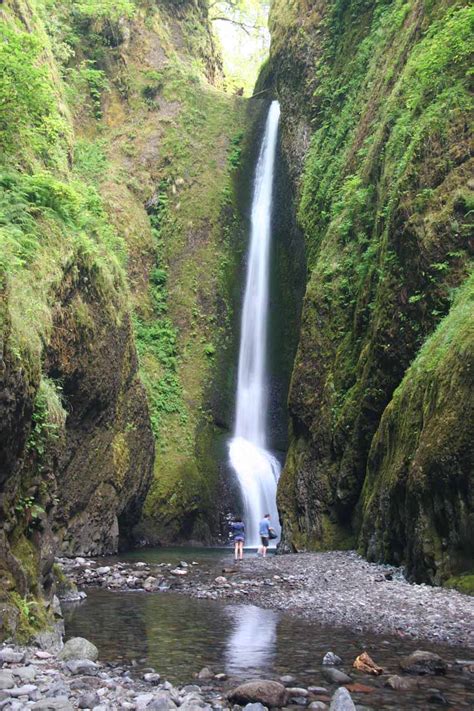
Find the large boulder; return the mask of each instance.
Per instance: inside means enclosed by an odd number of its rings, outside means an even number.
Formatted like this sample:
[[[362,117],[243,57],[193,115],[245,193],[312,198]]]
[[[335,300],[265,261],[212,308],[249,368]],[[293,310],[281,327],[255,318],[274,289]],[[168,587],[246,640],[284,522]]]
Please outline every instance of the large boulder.
[[[86,659],[95,662],[98,658],[98,651],[97,647],[86,639],[81,637],[75,637],[68,640],[59,654],[59,658],[64,661],[75,660],[82,660]]]
[[[285,706],[288,700],[288,691],[281,683],[270,680],[258,680],[242,684],[228,693],[228,699],[233,702],[241,705],[245,705],[249,703],[260,703],[268,707],[281,707]]]
[[[400,665],[403,671],[414,674],[427,675],[436,675],[445,674],[447,670],[447,665],[446,661],[436,654],[428,651],[418,650],[401,660]]]

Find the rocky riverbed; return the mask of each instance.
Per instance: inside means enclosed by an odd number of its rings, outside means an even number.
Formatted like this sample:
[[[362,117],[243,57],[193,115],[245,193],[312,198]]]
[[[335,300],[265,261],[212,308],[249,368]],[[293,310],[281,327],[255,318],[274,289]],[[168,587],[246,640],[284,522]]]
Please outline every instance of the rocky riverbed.
[[[401,637],[474,647],[474,598],[447,589],[407,583],[400,569],[369,563],[354,552],[328,552],[268,557],[264,559],[252,556],[235,565],[230,556],[207,564],[179,561],[175,564],[119,561],[104,565],[97,560],[80,558],[59,560],[66,574],[80,590],[95,586],[116,590],[142,590],[148,592],[166,592],[170,590],[198,598],[221,599],[253,604],[315,619],[325,624],[381,634],[391,633]]]
[[[452,710],[470,707],[468,696],[459,706],[451,706],[437,682],[440,676],[444,677],[449,671],[457,676],[464,675],[467,682],[474,674],[474,662],[458,661],[454,670],[439,655],[420,651],[400,660],[400,674],[386,674],[365,653],[355,660],[350,675],[340,668],[342,660],[330,651],[321,659],[325,686],[298,685],[295,677],[288,675],[275,679],[261,679],[237,684],[224,673],[204,668],[187,684],[177,687],[162,678],[154,668],[134,672],[134,668],[112,663],[99,663],[97,648],[85,638],[71,638],[57,654],[33,647],[19,647],[8,645],[0,646],[0,708],[4,711],[71,711],[75,709],[90,709],[94,711],[112,711],[120,709],[132,711],[165,711],[178,708],[182,711],[220,711],[228,708],[234,711],[265,711],[276,707],[296,711],[303,708],[325,711],[372,711],[379,707],[370,705],[370,695],[375,693],[374,676],[379,687],[383,686],[392,690],[395,705],[389,708],[408,708],[404,705],[397,706],[396,695],[422,688],[427,705],[413,708],[426,708],[431,704],[449,706]],[[354,674],[366,674],[369,684],[354,678]],[[369,705],[354,702],[355,696],[369,699]]]

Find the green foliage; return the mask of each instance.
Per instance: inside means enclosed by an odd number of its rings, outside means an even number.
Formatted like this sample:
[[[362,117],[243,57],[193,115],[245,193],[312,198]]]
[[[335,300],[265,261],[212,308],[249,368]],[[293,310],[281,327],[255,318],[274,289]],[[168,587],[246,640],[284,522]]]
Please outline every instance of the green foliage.
[[[104,72],[96,67],[96,62],[93,60],[84,60],[79,66],[68,71],[68,76],[70,83],[70,95],[72,94],[81,96],[81,92],[84,90],[89,93],[95,118],[99,120],[102,116],[101,99],[103,92],[110,90],[109,83]]]
[[[61,165],[70,135],[70,129],[58,110],[59,97],[48,74],[48,68],[44,60],[44,47],[36,35],[28,33],[16,31],[4,23],[0,28],[0,65],[2,69],[0,76],[0,154],[6,159],[19,161],[19,155],[34,160],[39,159],[47,164]]]
[[[74,158],[74,173],[86,182],[98,185],[103,181],[107,174],[109,163],[104,151],[105,147],[105,141],[100,139],[92,141],[85,139],[77,139],[75,143]]]
[[[59,383],[55,382],[50,379],[43,377],[36,395],[32,417],[32,429],[27,444],[27,449],[32,452],[37,456],[39,461],[41,461],[47,450],[48,445],[58,439],[60,431],[65,424],[66,414],[62,402],[61,387]]]
[[[75,3],[75,11],[82,16],[93,19],[108,19],[114,21],[118,21],[121,17],[132,18],[136,11],[136,3],[132,0],[82,0],[79,2]]]
[[[240,165],[242,150],[242,146],[243,132],[240,132],[231,138],[230,144],[230,148],[228,158],[231,167],[236,168]]]

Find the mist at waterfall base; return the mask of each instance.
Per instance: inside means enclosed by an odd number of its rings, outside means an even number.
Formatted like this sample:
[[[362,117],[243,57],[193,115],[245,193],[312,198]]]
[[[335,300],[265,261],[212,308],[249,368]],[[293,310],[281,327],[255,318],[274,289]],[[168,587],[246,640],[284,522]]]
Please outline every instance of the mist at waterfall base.
[[[230,463],[237,476],[241,491],[246,531],[246,546],[253,547],[260,545],[258,523],[266,513],[270,514],[271,524],[278,536],[275,543],[279,541],[280,529],[276,501],[276,490],[281,468],[279,462],[267,449],[267,328],[268,320],[272,201],[274,166],[277,143],[280,108],[277,101],[273,101],[269,109],[262,143],[256,168],[251,213],[251,233],[241,325],[241,337],[239,354],[235,426],[234,435],[229,445]]]

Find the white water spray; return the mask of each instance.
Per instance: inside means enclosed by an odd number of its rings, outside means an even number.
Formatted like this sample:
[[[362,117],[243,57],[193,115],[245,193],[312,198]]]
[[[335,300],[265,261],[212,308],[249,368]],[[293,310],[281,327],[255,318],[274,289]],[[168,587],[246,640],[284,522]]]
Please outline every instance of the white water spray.
[[[235,433],[229,448],[231,464],[237,474],[243,498],[246,533],[246,546],[259,546],[258,523],[265,513],[270,513],[272,526],[279,535],[280,530],[276,505],[276,490],[280,469],[279,461],[266,450],[267,401],[265,376],[266,370],[267,332],[269,289],[269,273],[273,177],[280,111],[278,101],[273,101],[270,107],[256,170],[251,215],[251,234],[241,326],[241,339],[239,355]]]

